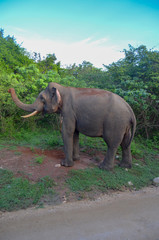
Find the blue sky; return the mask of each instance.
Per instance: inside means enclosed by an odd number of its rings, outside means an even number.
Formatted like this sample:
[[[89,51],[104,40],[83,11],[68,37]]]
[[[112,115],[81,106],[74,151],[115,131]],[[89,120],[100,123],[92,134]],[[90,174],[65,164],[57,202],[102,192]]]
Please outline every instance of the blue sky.
[[[63,65],[67,65],[75,63],[79,64],[84,60],[89,61],[97,67],[102,67],[102,64],[109,64],[123,57],[122,49],[128,49],[128,43],[136,47],[142,44],[146,45],[148,49],[153,48],[159,50],[159,1],[157,0],[104,0],[73,0],[68,1],[62,0],[29,0],[25,1],[19,0],[0,0],[0,28],[4,29],[6,35],[13,35],[19,43],[29,51],[36,52],[40,52],[42,56],[51,53],[55,53],[56,57]]]

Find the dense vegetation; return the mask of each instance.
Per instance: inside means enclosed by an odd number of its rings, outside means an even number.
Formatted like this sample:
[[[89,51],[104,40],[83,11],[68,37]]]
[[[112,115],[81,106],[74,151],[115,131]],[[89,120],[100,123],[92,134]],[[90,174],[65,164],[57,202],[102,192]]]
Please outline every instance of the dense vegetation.
[[[64,188],[68,185],[68,197],[71,190],[75,193],[79,200],[90,194],[98,192],[107,192],[108,189],[126,189],[124,188],[137,189],[152,184],[153,177],[158,177],[159,173],[158,155],[159,143],[159,51],[149,50],[143,45],[136,48],[130,45],[128,50],[124,49],[125,57],[116,62],[109,65],[110,66],[103,65],[103,69],[96,68],[89,62],[84,61],[79,65],[74,64],[64,69],[54,54],[49,54],[42,60],[39,53],[30,54],[16,42],[15,38],[10,36],[4,37],[4,32],[1,28],[0,33],[0,150],[17,145],[28,145],[32,150],[35,147],[46,148],[50,148],[63,145],[61,135],[57,130],[59,127],[57,114],[44,116],[40,115],[26,120],[19,117],[25,113],[14,104],[8,91],[9,88],[14,87],[18,96],[23,102],[28,103],[33,102],[40,91],[46,87],[49,82],[57,82],[66,86],[97,88],[106,89],[118,94],[126,100],[132,107],[135,113],[137,120],[137,127],[136,138],[131,147],[133,158],[133,168],[129,170],[122,169],[116,165],[114,173],[100,170],[96,167],[91,169],[77,170],[71,171],[64,182]],[[48,193],[52,198],[56,184],[48,177],[42,178],[36,183],[31,183],[24,178],[16,178],[12,172],[0,168],[0,210],[12,210],[20,208],[25,208],[34,204],[43,204],[41,198]],[[93,139],[80,135],[80,141],[81,151],[91,152],[92,158],[96,158],[94,151],[99,150],[105,152],[105,144],[101,139],[97,138]],[[35,164],[42,164],[43,160],[43,156],[37,156]],[[119,159],[121,158],[121,148],[117,152]],[[47,130],[51,124],[52,132]]]
[[[10,36],[4,37],[4,32],[1,28],[0,33],[0,117],[0,134],[13,137],[15,132],[19,131],[22,128],[31,129],[39,127],[46,127],[52,122],[53,129],[55,128],[57,119],[55,116],[48,116],[44,117],[40,116],[33,119],[22,120],[20,117],[22,110],[18,109],[13,102],[8,92],[9,87],[14,87],[20,99],[24,102],[29,103],[33,102],[40,91],[46,87],[49,82],[57,82],[66,86],[83,87],[93,87],[105,89],[115,92],[121,96],[132,106],[137,118],[137,133],[147,138],[154,138],[158,139],[157,131],[159,126],[159,52],[154,50],[149,50],[143,45],[136,48],[130,45],[128,50],[124,49],[125,57],[116,62],[109,65],[110,66],[103,65],[104,69],[95,68],[90,62],[85,61],[79,65],[74,64],[66,68],[62,68],[60,62],[57,61],[55,54],[50,54],[42,60],[40,54],[34,53],[32,56],[16,42],[15,38]]]

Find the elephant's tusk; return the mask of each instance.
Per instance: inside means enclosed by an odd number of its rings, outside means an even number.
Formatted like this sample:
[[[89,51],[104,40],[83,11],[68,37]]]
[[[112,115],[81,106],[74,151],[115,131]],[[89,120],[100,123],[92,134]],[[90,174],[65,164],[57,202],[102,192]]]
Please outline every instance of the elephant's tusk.
[[[39,112],[37,111],[35,111],[30,114],[24,116],[20,116],[23,118],[27,118],[35,115]]]

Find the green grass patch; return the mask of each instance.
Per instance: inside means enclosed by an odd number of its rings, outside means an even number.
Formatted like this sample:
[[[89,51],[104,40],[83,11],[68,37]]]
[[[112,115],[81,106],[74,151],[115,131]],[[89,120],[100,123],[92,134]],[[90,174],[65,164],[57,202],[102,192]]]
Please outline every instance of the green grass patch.
[[[91,149],[93,148],[97,150],[106,151],[107,147],[103,139],[103,138],[98,137],[92,138],[94,137],[89,137],[82,134],[80,134],[80,140],[79,138],[80,145],[82,149],[82,151],[88,151],[86,150]]]
[[[14,156],[15,155],[19,156],[22,155],[22,153],[18,151],[14,152]]]
[[[142,139],[136,139],[132,144],[132,153],[134,158],[133,161],[133,165],[131,169],[127,169],[121,168],[117,166],[115,167],[113,172],[105,171],[100,169],[96,167],[94,168],[90,168],[83,170],[74,170],[70,171],[69,176],[66,182],[71,190],[72,191],[77,193],[93,191],[97,190],[105,193],[108,189],[121,190],[126,188],[135,189],[139,189],[146,186],[151,185],[154,178],[159,176],[159,145],[152,141],[148,140],[148,141]],[[121,155],[121,150],[119,150],[119,155]]]
[[[74,170],[70,171],[69,176],[69,177],[66,181],[70,189],[74,192],[91,191],[98,190],[102,192],[106,192],[108,189],[121,190],[125,187],[127,188],[136,189],[136,190],[149,185],[152,184],[152,179],[158,176],[159,176],[159,164],[157,160],[154,160],[151,164],[145,165],[140,165],[139,163],[133,164],[133,165],[132,169],[126,169],[118,167],[115,167],[114,171],[112,172],[105,171],[95,167],[96,168],[90,168],[83,170]]]
[[[0,145],[0,150],[7,148],[6,147],[5,145],[1,144]]]
[[[48,177],[41,178],[37,183],[31,183],[26,179],[20,178],[16,178],[14,177],[12,172],[7,170],[0,169],[0,209],[3,211],[10,211],[20,209],[24,209],[28,207],[36,204],[40,204],[40,200],[44,195],[49,194],[54,194],[53,186],[55,185],[54,181]]]
[[[15,146],[28,146],[32,148],[36,147],[44,149],[48,149],[58,147],[63,146],[63,143],[61,135],[59,131],[53,130],[52,131],[45,129],[37,129],[34,131],[28,131],[24,129],[19,130],[21,131],[17,131],[11,139],[3,136],[2,134],[0,137],[0,150],[5,144],[8,145],[9,143],[10,147],[11,148],[15,148]]]
[[[42,164],[44,161],[44,156],[38,156],[38,154],[35,158],[35,163]]]
[[[38,147],[43,149],[47,149],[64,146],[63,145],[62,135],[60,131],[47,129],[43,128],[45,129],[37,129],[34,131],[30,131],[23,129],[19,131],[15,132],[14,137],[13,136],[10,140],[10,136],[7,140],[7,137],[2,135],[0,137],[0,149],[1,149],[5,148],[5,144],[9,144],[11,150],[15,150],[15,146],[18,145],[24,146],[28,146],[33,149],[36,147]],[[106,145],[103,139],[101,138],[93,138],[80,134],[80,144],[82,151],[85,151],[92,148],[104,151],[106,150]]]

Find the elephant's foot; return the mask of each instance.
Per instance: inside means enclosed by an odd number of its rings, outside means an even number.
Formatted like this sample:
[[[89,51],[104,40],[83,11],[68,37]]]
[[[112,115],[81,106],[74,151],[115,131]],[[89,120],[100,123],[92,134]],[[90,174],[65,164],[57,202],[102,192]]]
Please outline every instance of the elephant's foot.
[[[74,163],[73,161],[69,161],[65,159],[63,160],[61,160],[61,166],[70,167],[71,167],[75,164]]]
[[[131,168],[132,166],[132,164],[128,162],[121,161],[119,164],[120,167],[125,168]]]
[[[111,165],[106,165],[106,164],[102,162],[103,163],[99,164],[99,167],[100,169],[109,171],[113,170],[113,166],[112,165],[110,166]]]
[[[80,156],[79,155],[77,156],[73,156],[73,161],[79,161],[80,160]]]

